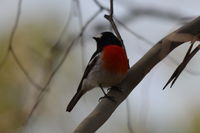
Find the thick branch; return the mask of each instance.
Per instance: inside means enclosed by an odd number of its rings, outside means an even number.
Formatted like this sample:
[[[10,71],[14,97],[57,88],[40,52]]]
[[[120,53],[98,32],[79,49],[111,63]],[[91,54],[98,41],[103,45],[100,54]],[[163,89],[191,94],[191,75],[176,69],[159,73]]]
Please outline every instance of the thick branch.
[[[180,28],[167,36],[160,41],[149,50],[136,64],[132,66],[128,73],[126,77],[119,85],[123,92],[121,93],[111,89],[111,91],[107,94],[113,96],[114,96],[117,102],[113,102],[107,99],[103,99],[96,107],[80,124],[75,130],[74,133],[92,133],[96,131],[101,125],[103,125],[119,105],[120,103],[126,99],[126,98],[131,92],[152,68],[157,64],[164,58],[174,49],[185,42],[192,41],[198,41],[200,40],[200,36],[197,35],[200,33],[200,17],[199,17],[194,20],[186,25]]]

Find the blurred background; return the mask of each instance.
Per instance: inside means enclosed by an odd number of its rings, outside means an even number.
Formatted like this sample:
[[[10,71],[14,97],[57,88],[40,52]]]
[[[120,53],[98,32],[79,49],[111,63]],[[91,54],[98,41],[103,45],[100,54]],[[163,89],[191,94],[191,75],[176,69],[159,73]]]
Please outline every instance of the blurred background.
[[[110,30],[111,28],[107,20],[102,16],[108,12],[100,9],[100,5],[109,9],[109,0],[101,0],[100,3],[90,0],[23,0],[20,7],[18,0],[1,0],[0,3],[0,96],[0,133],[71,133],[77,126],[94,108],[98,103],[98,99],[103,95],[100,89],[95,89],[86,94],[75,107],[71,113],[65,111],[67,105],[75,93],[83,73],[85,66],[96,48],[96,44],[92,37],[104,31]],[[199,88],[200,72],[199,53],[194,57],[180,76],[172,89],[168,87],[163,91],[162,89],[165,84],[184,57],[189,45],[186,43],[176,49],[150,72],[132,92],[126,101],[121,104],[109,119],[96,133],[109,133],[113,132],[118,133],[133,133],[200,133],[200,105]],[[152,46],[166,35],[199,15],[199,0],[127,0],[114,0],[114,14],[117,21],[117,25],[124,41],[130,61],[131,66],[139,60]],[[16,29],[12,38],[13,29],[16,23],[16,17],[19,10],[21,11]]]

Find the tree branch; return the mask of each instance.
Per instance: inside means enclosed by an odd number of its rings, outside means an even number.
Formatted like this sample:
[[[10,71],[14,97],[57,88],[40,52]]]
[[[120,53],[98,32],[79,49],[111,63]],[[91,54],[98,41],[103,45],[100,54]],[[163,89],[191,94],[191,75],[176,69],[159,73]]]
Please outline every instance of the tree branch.
[[[112,114],[115,110],[127,97],[131,92],[150,71],[153,67],[161,61],[173,50],[185,42],[192,41],[200,41],[200,36],[198,35],[200,32],[200,17],[199,17],[194,20],[186,25],[180,28],[172,33],[168,35],[152,47],[138,62],[131,67],[127,75],[124,80],[120,83],[118,87],[122,88],[122,93],[116,91],[111,89],[108,93],[108,95],[115,97],[116,102],[113,102],[107,99],[102,99],[96,107],[80,124],[75,130],[74,133],[92,133],[96,131],[99,127],[103,125],[106,121]]]
[[[123,41],[117,27],[113,19],[113,13],[114,15],[113,6],[113,0],[110,0],[110,15],[104,15],[105,18],[111,23],[112,27],[118,38],[122,43],[124,46]]]

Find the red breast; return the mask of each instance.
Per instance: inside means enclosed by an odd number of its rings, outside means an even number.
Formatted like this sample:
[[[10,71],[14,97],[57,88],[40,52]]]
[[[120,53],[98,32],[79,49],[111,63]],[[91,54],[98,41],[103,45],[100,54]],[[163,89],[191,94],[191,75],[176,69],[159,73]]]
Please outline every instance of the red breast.
[[[110,72],[112,72],[118,74],[125,74],[128,70],[128,61],[124,48],[121,47],[116,45],[108,45],[103,48],[103,57],[102,55],[103,64],[104,68],[108,70]]]

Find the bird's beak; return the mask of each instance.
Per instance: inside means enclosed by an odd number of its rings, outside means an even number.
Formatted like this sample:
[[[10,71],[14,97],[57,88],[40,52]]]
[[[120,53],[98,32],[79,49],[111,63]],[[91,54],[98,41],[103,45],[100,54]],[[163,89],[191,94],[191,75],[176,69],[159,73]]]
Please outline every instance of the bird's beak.
[[[94,37],[92,38],[98,42],[99,41],[100,41],[103,35],[101,34],[98,35]]]
[[[97,37],[93,37],[94,40],[98,41],[100,38]]]

